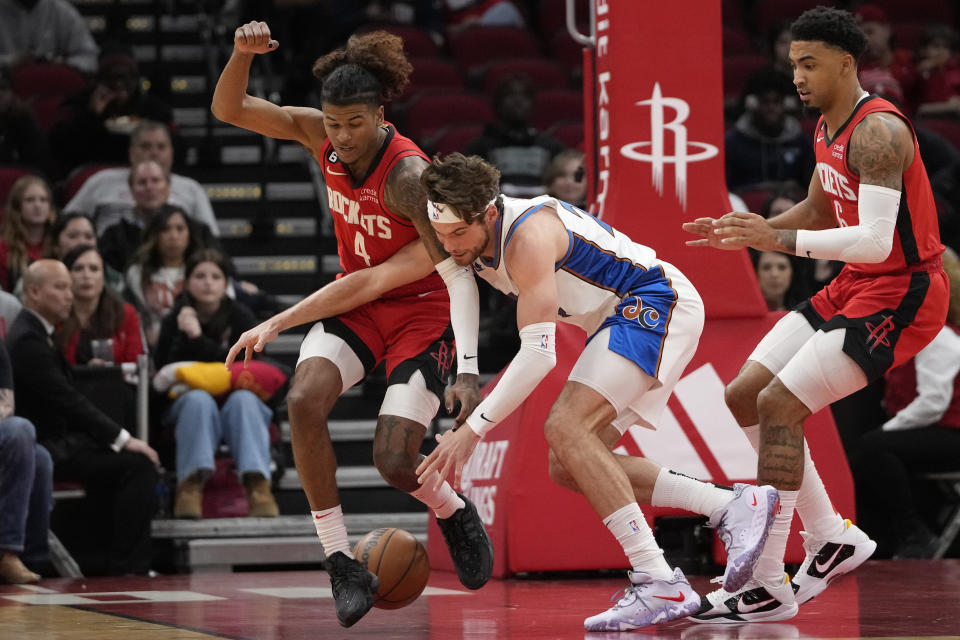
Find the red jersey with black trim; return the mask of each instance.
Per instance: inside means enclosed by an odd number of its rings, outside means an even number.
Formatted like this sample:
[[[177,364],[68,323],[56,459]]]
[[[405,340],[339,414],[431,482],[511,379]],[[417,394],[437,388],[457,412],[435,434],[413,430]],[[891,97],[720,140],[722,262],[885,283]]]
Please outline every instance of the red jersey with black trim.
[[[831,203],[839,227],[859,225],[858,202],[859,176],[848,165],[851,135],[856,127],[867,115],[878,112],[891,112],[900,118],[910,127],[914,142],[914,156],[911,164],[903,173],[900,207],[898,213],[892,249],[888,257],[881,263],[847,263],[845,269],[862,274],[881,274],[895,272],[942,254],[944,248],[940,241],[936,207],[926,170],[922,161],[912,124],[892,103],[876,96],[870,96],[860,101],[847,121],[829,139],[823,117],[819,121],[815,130],[815,149],[818,173],[823,188]]]
[[[384,123],[386,137],[380,150],[364,177],[355,180],[341,162],[329,139],[324,142],[317,160],[321,166],[326,184],[329,207],[333,217],[341,268],[347,273],[378,265],[412,241],[419,241],[419,235],[413,223],[390,212],[383,199],[387,176],[401,159],[411,156],[421,157],[429,162],[428,158],[414,142],[398,133],[392,124]],[[429,276],[387,292],[382,297],[393,298],[446,289],[438,273],[433,272]]]

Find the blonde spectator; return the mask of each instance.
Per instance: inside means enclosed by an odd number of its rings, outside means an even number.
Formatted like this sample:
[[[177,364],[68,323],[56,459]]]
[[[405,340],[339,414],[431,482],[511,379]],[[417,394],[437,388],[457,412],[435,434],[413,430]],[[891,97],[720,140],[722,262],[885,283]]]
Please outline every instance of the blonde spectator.
[[[0,287],[9,292],[30,263],[41,258],[50,242],[51,230],[56,218],[56,212],[53,206],[52,190],[42,177],[34,175],[27,175],[17,180],[11,189],[6,205],[2,237],[0,241]]]

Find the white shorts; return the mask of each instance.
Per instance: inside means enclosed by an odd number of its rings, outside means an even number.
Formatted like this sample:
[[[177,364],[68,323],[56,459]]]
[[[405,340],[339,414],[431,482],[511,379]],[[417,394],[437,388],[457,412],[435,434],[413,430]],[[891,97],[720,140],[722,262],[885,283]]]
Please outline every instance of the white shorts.
[[[669,329],[663,340],[659,365],[656,379],[646,373],[635,362],[609,349],[610,327],[606,327],[593,336],[575,364],[568,379],[590,387],[602,395],[613,407],[617,414],[613,424],[622,435],[633,424],[655,427],[677,382],[695,353],[704,324],[704,312],[703,303],[692,284],[683,277],[671,273],[671,282],[678,294],[678,301],[669,317]]]
[[[366,373],[359,357],[341,337],[324,331],[322,322],[317,322],[306,335],[301,345],[297,365],[310,358],[319,357],[329,360],[339,369],[342,381],[341,394],[362,380]],[[393,383],[388,386],[378,415],[388,415],[410,419],[426,427],[436,414],[441,400],[427,388],[425,379],[419,370],[413,372],[409,380],[403,383]]]
[[[867,385],[867,378],[861,367],[842,350],[847,329],[839,328],[827,332],[815,331],[803,315],[792,310],[782,318],[762,339],[748,359],[757,362],[766,368],[813,413]]]

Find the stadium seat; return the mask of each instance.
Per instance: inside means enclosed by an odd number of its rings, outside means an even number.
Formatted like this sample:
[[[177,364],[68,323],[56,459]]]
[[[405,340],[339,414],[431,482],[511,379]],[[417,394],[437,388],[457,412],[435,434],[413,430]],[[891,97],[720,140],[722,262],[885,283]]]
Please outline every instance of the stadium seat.
[[[871,0],[871,2],[884,10],[890,23],[894,25],[900,22],[926,22],[930,24],[942,24],[955,26],[956,13],[954,3],[949,0]]]
[[[541,0],[538,11],[539,31],[543,39],[549,38],[557,31],[561,29],[566,33],[566,0]],[[575,14],[576,24],[581,33],[588,34],[589,28],[590,7],[587,0],[575,0]]]
[[[461,70],[452,62],[446,59],[438,57],[431,58],[411,58],[410,61],[413,67],[410,84],[401,96],[397,98],[397,102],[404,102],[408,100],[415,94],[423,90],[450,89],[460,91],[465,90],[465,82]]]
[[[828,6],[836,6],[837,2],[833,0],[757,0],[752,9],[755,31],[761,34],[766,34],[777,24],[794,20],[805,11],[819,5]]]
[[[565,88],[567,84],[567,78],[564,72],[558,64],[543,58],[516,58],[518,59],[502,60],[491,62],[483,72],[482,88],[484,93],[492,98],[502,81],[510,75],[519,74],[527,76],[537,90]]]
[[[576,83],[580,83],[582,77],[583,55],[583,46],[573,39],[564,27],[556,32],[546,42],[551,59],[555,60],[565,68],[570,70],[569,74]]]
[[[580,91],[568,89],[549,89],[542,90],[537,93],[534,111],[534,124],[539,130],[544,130],[561,121],[572,120],[583,120],[583,96]]]
[[[449,44],[451,52],[458,65],[468,73],[474,73],[477,69],[494,60],[541,56],[539,44],[530,33],[524,29],[505,27],[472,27],[450,38]]]
[[[758,69],[769,65],[770,61],[764,56],[753,54],[725,56],[723,63],[723,87],[724,97],[726,101],[736,100],[740,95],[745,82],[749,75]]]
[[[917,50],[930,24],[925,22],[906,22],[892,24],[893,46],[898,49],[904,49],[912,52]]]
[[[481,124],[489,122],[494,118],[491,106],[484,97],[471,92],[435,91],[419,92],[408,102],[403,133],[415,141],[421,141],[435,135],[446,126],[454,124]]]
[[[13,71],[12,82],[14,92],[22,98],[27,99],[34,96],[47,96],[51,95],[64,96],[70,95],[83,89],[87,82],[86,77],[83,73],[75,68],[65,64],[51,63],[30,63],[18,67]]]
[[[584,141],[584,126],[582,121],[570,120],[554,124],[546,133],[562,142],[569,148],[578,149],[582,150]]]
[[[459,151],[463,151],[467,143],[480,136],[484,128],[483,124],[466,123],[468,124],[455,124],[445,127],[423,143],[422,148],[430,155],[437,153],[443,155]]]
[[[76,194],[87,180],[95,174],[105,169],[118,166],[118,165],[96,163],[82,165],[72,170],[63,183],[62,190],[63,200],[64,204],[68,203]]]
[[[391,24],[374,24],[363,27],[360,32],[366,32],[378,30],[383,30],[398,36],[404,41],[404,50],[408,58],[413,57],[434,57],[440,54],[439,47],[425,30],[414,26]]]

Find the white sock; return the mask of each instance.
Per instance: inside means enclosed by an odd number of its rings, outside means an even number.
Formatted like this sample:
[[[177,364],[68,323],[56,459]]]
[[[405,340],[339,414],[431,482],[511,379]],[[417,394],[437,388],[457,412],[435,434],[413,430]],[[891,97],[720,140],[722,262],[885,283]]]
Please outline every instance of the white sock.
[[[804,474],[796,503],[796,510],[801,520],[803,528],[820,540],[828,540],[836,538],[844,532],[845,528],[844,520],[835,510],[812,460],[807,442],[804,437]],[[755,425],[743,429],[755,451],[759,451],[759,425]]]
[[[341,506],[337,504],[334,508],[318,511],[311,511],[312,517],[326,557],[338,551],[343,553],[350,558],[354,557],[349,545]]]
[[[799,492],[779,490],[780,505],[754,573],[755,577],[769,584],[778,585],[783,582],[784,566],[783,560],[790,531],[794,510]]]
[[[656,479],[651,500],[651,505],[657,507],[661,506],[678,508],[704,515],[710,516],[718,509],[725,507],[733,496],[732,491],[721,488],[709,482],[704,482],[666,468],[662,466]]]
[[[812,534],[819,540],[832,540],[842,535],[846,527],[843,519],[836,511],[828,495],[811,457],[808,445],[804,438],[804,474],[801,486],[799,490],[796,505],[796,510],[802,522],[803,529]]]
[[[449,518],[456,510],[465,507],[465,503],[456,493],[447,480],[436,490],[431,489],[435,484],[435,477],[440,474],[434,471],[434,478],[425,479],[420,488],[409,494],[423,503],[435,512],[436,516],[441,519]]]
[[[657,544],[650,528],[647,524],[638,505],[634,502],[623,507],[608,516],[603,522],[621,545],[634,571],[642,571],[648,573],[655,579],[669,579],[673,573],[663,557],[663,553]]]

